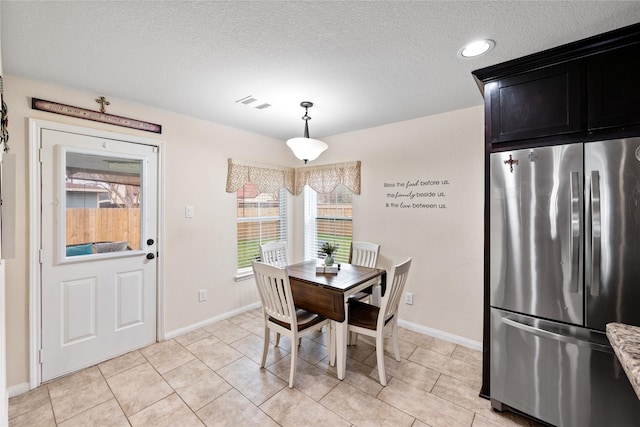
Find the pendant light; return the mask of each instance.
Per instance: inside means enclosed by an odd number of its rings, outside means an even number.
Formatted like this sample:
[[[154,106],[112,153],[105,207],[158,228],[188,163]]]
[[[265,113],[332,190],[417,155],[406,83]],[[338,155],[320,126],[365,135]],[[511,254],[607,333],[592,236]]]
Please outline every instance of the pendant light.
[[[292,138],[287,141],[287,145],[293,152],[296,157],[304,161],[305,165],[310,160],[314,160],[324,151],[328,148],[327,144],[321,140],[309,138],[308,122],[311,118],[308,114],[308,108],[314,106],[312,102],[305,101],[300,104],[305,110],[305,115],[301,118],[305,121],[304,136],[300,137]]]

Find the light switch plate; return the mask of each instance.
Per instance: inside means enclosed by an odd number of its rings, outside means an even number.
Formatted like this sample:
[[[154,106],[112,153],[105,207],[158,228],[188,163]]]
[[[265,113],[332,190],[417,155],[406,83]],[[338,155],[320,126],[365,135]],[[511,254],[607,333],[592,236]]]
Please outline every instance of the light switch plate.
[[[411,293],[407,292],[405,295],[405,300],[406,304],[411,305],[413,304],[413,293]]]
[[[188,218],[193,218],[194,216],[194,207],[192,206],[186,206],[185,209],[185,217]]]

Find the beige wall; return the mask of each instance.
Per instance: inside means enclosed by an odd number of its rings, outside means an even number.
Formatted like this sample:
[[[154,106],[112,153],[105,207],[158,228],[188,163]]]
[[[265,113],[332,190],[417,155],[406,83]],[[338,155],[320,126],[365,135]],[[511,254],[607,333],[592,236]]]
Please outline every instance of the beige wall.
[[[92,109],[98,108],[93,99],[104,94],[86,93],[7,76],[5,80],[5,98],[9,106],[12,152],[18,156],[18,194],[25,195],[17,201],[17,258],[7,261],[7,362],[9,387],[28,382],[29,339],[28,334],[28,196],[28,150],[27,118],[31,117],[163,140],[164,162],[164,253],[159,254],[164,270],[165,308],[165,332],[170,333],[256,302],[258,298],[252,279],[235,283],[235,195],[225,193],[227,157],[296,167],[301,164],[281,141],[121,100],[109,98],[108,112],[160,124],[164,132],[159,135],[81,120],[30,109],[30,98],[35,97]],[[401,307],[401,319],[428,328],[435,329],[473,341],[481,341],[482,285],[483,115],[481,106],[449,113],[326,138],[330,148],[314,163],[318,164],[356,160],[362,160],[362,195],[354,198],[354,239],[377,241],[382,245],[382,263],[387,265],[412,255],[414,261],[407,291],[414,293],[414,305]],[[448,208],[431,210],[385,208],[388,198],[383,183],[418,179],[449,179],[444,202]],[[293,241],[294,259],[301,259],[302,241]],[[198,303],[198,289],[208,289],[209,301]],[[184,219],[185,205],[195,206],[195,218]],[[302,235],[298,220],[295,224],[297,237]],[[301,197],[296,197],[294,215],[301,202]]]
[[[354,132],[323,139],[329,144],[329,148],[319,160],[324,163],[354,160],[362,160],[362,194],[354,199],[353,228],[354,240],[372,241],[381,244],[381,262],[387,264],[398,263],[411,256],[413,260],[406,291],[414,293],[414,305],[401,304],[400,319],[419,325],[478,342],[482,341],[483,269],[483,219],[484,181],[483,154],[484,141],[483,106],[451,112]],[[444,197],[415,197],[408,203],[445,204],[447,209],[393,208],[385,205],[401,200],[387,197],[387,193],[406,192],[402,187],[385,187],[386,184],[411,181],[448,180],[449,184],[410,187],[415,193],[444,192]]]
[[[283,142],[254,134],[108,97],[111,103],[106,112],[160,124],[164,127],[161,135],[87,121],[30,109],[31,96],[90,109],[98,109],[94,99],[103,94],[85,93],[8,76],[5,79],[5,93],[10,115],[11,152],[18,156],[18,195],[25,195],[17,201],[17,237],[16,258],[7,261],[7,314],[8,322],[7,345],[8,387],[28,382],[29,339],[28,288],[28,196],[28,152],[27,117],[36,118],[163,140],[164,172],[164,222],[165,226],[164,253],[159,253],[165,274],[164,280],[166,305],[165,331],[169,332],[222,314],[257,301],[258,297],[251,280],[235,282],[235,194],[225,193],[227,157],[259,159],[269,163],[293,163],[296,159]],[[185,205],[195,206],[195,217],[189,220],[184,217]],[[207,289],[209,297],[206,302],[198,303],[198,289]]]

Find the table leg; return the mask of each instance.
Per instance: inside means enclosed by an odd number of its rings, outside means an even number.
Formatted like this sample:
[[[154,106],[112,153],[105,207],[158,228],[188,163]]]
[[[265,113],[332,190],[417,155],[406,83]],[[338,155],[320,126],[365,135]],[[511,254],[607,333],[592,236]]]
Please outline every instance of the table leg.
[[[380,306],[381,296],[381,285],[379,284],[375,284],[377,285],[373,285],[372,289],[371,300],[371,304],[379,307]]]
[[[348,334],[348,323],[346,318],[344,322],[334,322],[335,328],[336,337],[337,367],[337,373],[338,379],[342,380],[345,376],[346,366],[347,340]]]

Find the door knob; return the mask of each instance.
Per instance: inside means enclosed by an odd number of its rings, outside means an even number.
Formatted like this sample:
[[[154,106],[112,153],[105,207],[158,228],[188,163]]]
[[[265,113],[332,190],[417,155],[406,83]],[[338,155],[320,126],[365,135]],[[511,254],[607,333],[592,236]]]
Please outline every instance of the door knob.
[[[148,239],[146,243],[147,243],[148,246],[150,246],[154,244],[155,243],[153,239]]]
[[[152,253],[148,253],[146,256],[146,258],[150,260],[155,258],[155,255]]]

